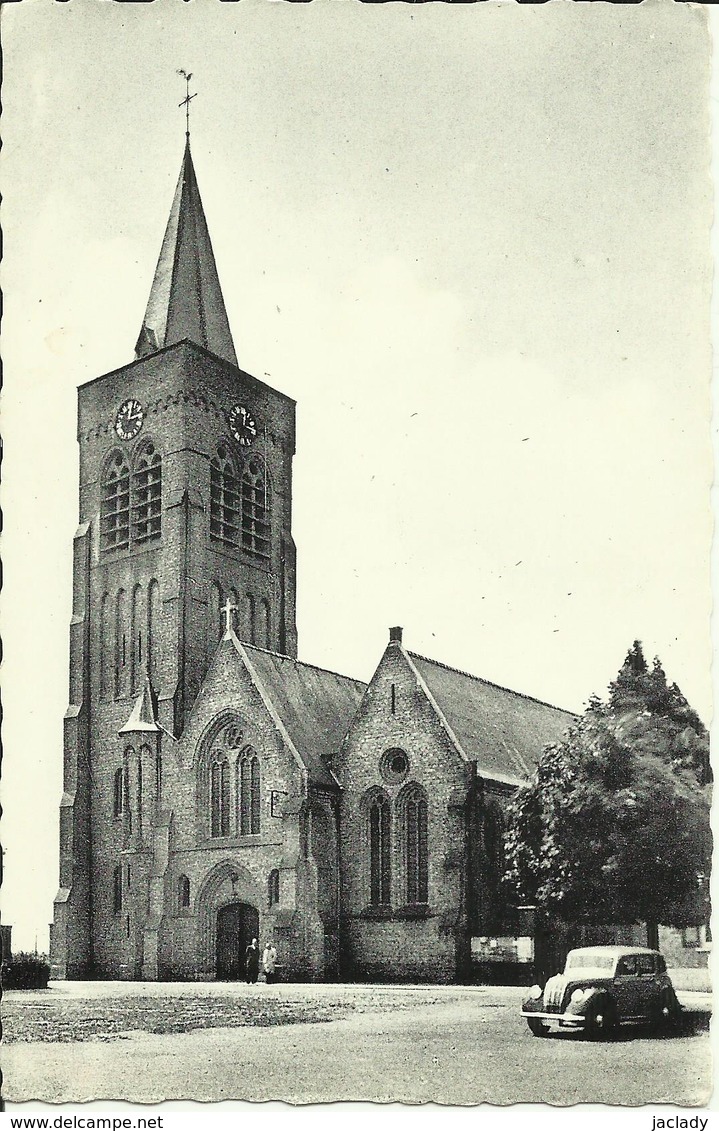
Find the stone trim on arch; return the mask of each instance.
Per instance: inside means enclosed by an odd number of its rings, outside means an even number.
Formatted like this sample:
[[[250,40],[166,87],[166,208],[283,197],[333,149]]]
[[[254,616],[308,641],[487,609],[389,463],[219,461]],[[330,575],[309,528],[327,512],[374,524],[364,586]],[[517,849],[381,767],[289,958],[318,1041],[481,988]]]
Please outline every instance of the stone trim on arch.
[[[196,773],[202,765],[207,765],[208,757],[208,751],[219,734],[228,724],[236,724],[240,731],[246,730],[246,724],[240,713],[235,708],[225,708],[217,714],[206,724],[195,745],[192,767]]]
[[[227,857],[211,867],[201,884],[195,901],[197,928],[197,955],[199,972],[213,976],[216,974],[216,936],[217,914],[222,907],[238,902],[249,904],[257,909],[261,921],[265,908],[264,894],[246,867],[231,857]]]

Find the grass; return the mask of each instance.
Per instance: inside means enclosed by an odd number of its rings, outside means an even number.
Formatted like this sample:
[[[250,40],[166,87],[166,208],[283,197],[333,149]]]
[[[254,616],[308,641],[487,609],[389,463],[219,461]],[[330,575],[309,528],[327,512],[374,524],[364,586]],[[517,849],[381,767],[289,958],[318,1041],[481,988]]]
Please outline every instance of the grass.
[[[262,992],[247,997],[194,995],[190,989],[187,996],[147,996],[72,998],[55,996],[23,998],[19,995],[3,999],[3,1042],[71,1042],[89,1040],[114,1040],[126,1038],[139,1031],[154,1034],[181,1033],[199,1029],[221,1027],[278,1026],[302,1023],[319,1024],[365,1010],[369,1002],[338,995],[331,999],[313,1000],[306,988],[300,996],[264,996]],[[370,1003],[373,1010],[386,1011],[412,1008],[413,1002],[404,995],[384,994]],[[431,1004],[433,999],[429,996],[422,1004]]]

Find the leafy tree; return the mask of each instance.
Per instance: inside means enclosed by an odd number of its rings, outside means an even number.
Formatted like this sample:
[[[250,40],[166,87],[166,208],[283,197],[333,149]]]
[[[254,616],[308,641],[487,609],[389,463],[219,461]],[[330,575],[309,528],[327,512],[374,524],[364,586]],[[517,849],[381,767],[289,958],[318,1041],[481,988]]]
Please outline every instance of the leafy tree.
[[[562,741],[545,748],[532,783],[516,794],[508,813],[506,883],[513,898],[571,921],[593,923],[650,922],[683,925],[705,919],[704,889],[711,853],[709,822],[709,751],[707,731],[674,683],[669,685],[658,658],[648,667],[639,642],[634,642],[604,702],[595,696]]]

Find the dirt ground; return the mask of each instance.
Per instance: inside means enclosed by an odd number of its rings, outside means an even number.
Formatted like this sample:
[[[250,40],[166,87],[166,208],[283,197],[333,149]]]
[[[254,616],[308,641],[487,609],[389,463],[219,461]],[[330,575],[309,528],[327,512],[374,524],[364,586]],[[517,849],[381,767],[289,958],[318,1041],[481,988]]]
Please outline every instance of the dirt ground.
[[[574,1033],[543,1040],[533,1039],[519,1013],[521,989],[502,987],[275,986],[234,984],[53,983],[48,991],[9,992],[2,1003],[5,1040],[2,1055],[5,1100],[11,1104],[31,1100],[78,1102],[94,1099],[120,1099],[149,1103],[165,1100],[281,1099],[294,1103],[358,1100],[436,1102],[454,1104],[545,1102],[562,1105],[583,1102],[636,1104],[668,1102],[685,1106],[706,1104],[711,1085],[707,995],[681,994],[686,1013],[679,1033],[661,1038],[650,1031],[627,1029],[614,1041],[594,1044]]]

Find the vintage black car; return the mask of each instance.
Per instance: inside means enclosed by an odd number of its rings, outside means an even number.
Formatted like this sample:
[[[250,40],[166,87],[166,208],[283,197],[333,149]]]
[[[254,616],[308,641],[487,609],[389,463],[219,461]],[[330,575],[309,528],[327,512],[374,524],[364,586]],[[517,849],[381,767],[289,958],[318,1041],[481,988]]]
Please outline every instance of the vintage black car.
[[[681,1010],[660,952],[644,948],[615,946],[595,946],[572,950],[567,957],[564,972],[549,978],[543,990],[539,985],[532,986],[522,1005],[522,1011],[534,1036],[546,1036],[552,1027],[582,1029],[592,1038],[608,1036],[622,1023],[653,1023],[668,1027],[676,1023]]]

